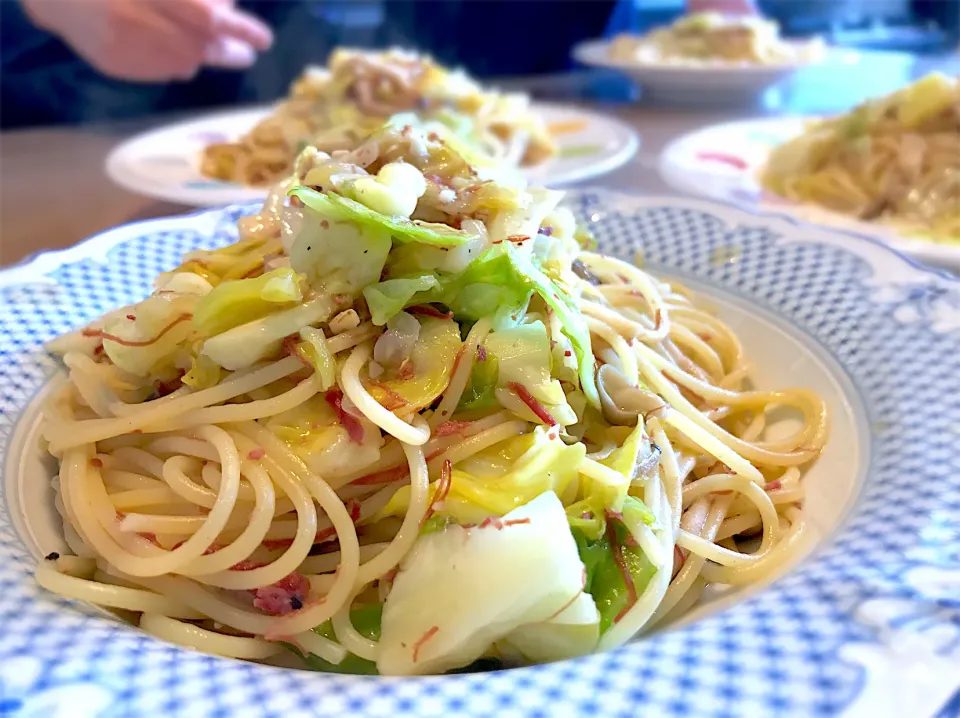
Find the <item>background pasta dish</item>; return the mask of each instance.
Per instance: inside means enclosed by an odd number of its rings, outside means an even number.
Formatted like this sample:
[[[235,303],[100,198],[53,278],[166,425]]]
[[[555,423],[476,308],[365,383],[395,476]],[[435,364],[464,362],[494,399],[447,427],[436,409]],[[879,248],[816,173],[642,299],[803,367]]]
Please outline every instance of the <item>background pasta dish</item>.
[[[527,95],[485,90],[461,71],[451,71],[424,57],[394,49],[379,53],[342,49],[333,52],[327,68],[309,67],[293,85],[288,98],[238,141],[209,145],[202,154],[201,171],[209,177],[251,185],[275,183],[290,174],[296,156],[307,144],[328,152],[352,148],[394,114],[414,112],[422,119],[431,119],[492,159],[511,165],[535,165],[551,157],[557,151],[544,123],[531,109]]]
[[[618,61],[648,63],[671,62],[712,62],[755,64],[780,64],[812,59],[822,51],[821,43],[814,41],[801,46],[791,45],[780,38],[779,27],[775,21],[749,16],[726,16],[715,13],[701,13],[682,17],[668,27],[656,29],[643,36],[621,35],[614,39],[609,50],[611,58]]]
[[[476,168],[441,140],[412,125],[382,127],[355,150],[330,155],[308,147],[297,160],[294,178],[270,197],[259,214],[240,221],[240,242],[216,250],[191,252],[179,267],[159,277],[153,295],[54,342],[70,376],[46,410],[44,437],[60,465],[57,502],[72,556],[51,555],[38,566],[37,580],[49,590],[127,612],[148,633],[222,655],[263,661],[294,653],[315,669],[392,674],[438,673],[490,661],[513,665],[575,656],[619,645],[691,608],[708,586],[755,582],[781,567],[803,535],[804,470],[819,454],[828,434],[825,404],[809,389],[766,391],[749,386],[750,365],[735,334],[678,285],[594,251],[555,191],[529,187],[511,177],[479,181]],[[781,411],[799,419],[790,431],[771,432],[769,425]]]
[[[960,83],[957,78],[935,73],[887,97],[865,103],[849,113],[811,124],[807,131],[773,151],[761,174],[762,185],[776,194],[798,202],[812,203],[862,219],[891,223],[933,240],[960,242]]]

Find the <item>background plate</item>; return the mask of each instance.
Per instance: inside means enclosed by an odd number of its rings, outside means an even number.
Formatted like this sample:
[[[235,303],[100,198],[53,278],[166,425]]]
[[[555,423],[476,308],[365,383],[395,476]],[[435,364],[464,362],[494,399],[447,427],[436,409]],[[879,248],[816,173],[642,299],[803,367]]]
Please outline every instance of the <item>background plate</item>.
[[[659,170],[664,181],[678,191],[770,211],[787,212],[803,220],[877,236],[897,249],[925,262],[960,272],[960,243],[939,243],[911,238],[889,226],[861,221],[817,206],[793,203],[765,192],[757,180],[758,173],[774,148],[802,132],[806,118],[777,117],[733,122],[711,126],[680,137],[665,148],[660,159]]]
[[[114,182],[134,193],[193,206],[211,206],[260,200],[266,195],[266,190],[203,177],[199,170],[200,156],[205,145],[239,138],[272,110],[268,106],[210,115],[154,130],[126,141],[115,148],[106,160],[106,172]],[[633,129],[616,119],[575,107],[536,103],[533,108],[548,124],[556,126],[555,139],[560,148],[558,156],[544,164],[528,169],[525,174],[532,183],[556,186],[577,182],[609,172],[630,160],[639,148],[639,138]]]

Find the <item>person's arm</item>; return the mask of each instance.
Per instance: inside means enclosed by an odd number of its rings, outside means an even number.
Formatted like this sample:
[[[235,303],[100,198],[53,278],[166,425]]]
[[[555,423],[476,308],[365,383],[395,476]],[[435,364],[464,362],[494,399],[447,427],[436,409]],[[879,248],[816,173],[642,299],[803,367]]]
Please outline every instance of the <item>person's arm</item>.
[[[272,32],[258,18],[234,8],[232,0],[20,0],[30,20],[39,27],[59,37],[87,62],[104,74],[119,79],[148,82],[163,82],[175,79],[189,79],[204,65],[224,67],[246,67],[253,63],[257,52],[267,49],[272,44]]]
[[[691,14],[707,12],[717,12],[730,15],[734,15],[757,14],[757,9],[754,0],[687,0],[687,12]]]

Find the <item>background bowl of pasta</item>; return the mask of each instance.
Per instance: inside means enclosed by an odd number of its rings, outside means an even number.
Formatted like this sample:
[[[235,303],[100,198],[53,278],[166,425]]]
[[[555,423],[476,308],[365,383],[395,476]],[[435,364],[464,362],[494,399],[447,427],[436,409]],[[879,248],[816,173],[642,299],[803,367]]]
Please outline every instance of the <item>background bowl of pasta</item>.
[[[764,118],[716,125],[692,132],[674,141],[666,147],[660,159],[659,170],[664,181],[678,191],[766,211],[787,213],[803,220],[878,237],[900,251],[924,262],[954,270],[960,268],[960,249],[955,228],[950,229],[950,217],[941,222],[938,230],[918,225],[915,220],[895,216],[864,218],[863,210],[854,205],[847,213],[818,203],[811,197],[785,197],[763,186],[762,177],[772,155],[792,141],[803,137],[814,118]],[[836,183],[835,201],[844,201],[850,192],[861,195],[863,204],[873,204],[869,194],[864,194],[844,176],[825,172],[817,179],[828,202],[831,183]],[[939,155],[942,160],[956,164],[955,153],[946,152]],[[951,171],[948,167],[942,177],[949,179]]]
[[[822,61],[827,51],[821,47],[812,52],[810,43],[785,41],[784,46],[793,50],[794,54],[766,61],[734,60],[706,57],[701,59],[649,56],[626,57],[616,53],[614,42],[594,39],[576,46],[573,53],[576,60],[587,66],[617,70],[630,76],[651,99],[681,104],[718,105],[742,104],[758,97],[767,90],[810,65]],[[855,61],[856,55],[844,55],[845,61]]]
[[[236,239],[235,220],[255,208],[237,207],[129,225],[106,232],[67,252],[48,254],[0,275],[0,448],[3,458],[0,552],[0,614],[6,618],[0,640],[0,688],[7,704],[27,711],[68,699],[91,715],[189,712],[193,716],[279,716],[295,709],[311,714],[380,713],[408,716],[571,710],[632,717],[640,709],[663,715],[857,715],[866,707],[890,717],[908,700],[916,715],[933,715],[957,688],[953,668],[960,657],[960,615],[945,600],[959,575],[960,465],[952,448],[960,431],[960,398],[948,388],[960,372],[960,284],[916,267],[873,240],[699,201],[633,197],[586,191],[567,199],[576,216],[589,223],[604,253],[638,263],[669,286],[680,286],[735,334],[750,362],[748,387],[774,392],[801,385],[821,396],[830,416],[829,439],[819,457],[783,501],[798,504],[782,521],[791,538],[770,574],[750,577],[751,587],[709,591],[667,631],[657,631],[611,651],[538,666],[428,679],[360,679],[221,658],[159,640],[113,616],[40,590],[32,576],[38,559],[65,548],[51,480],[56,471],[39,442],[38,421],[42,402],[62,380],[56,364],[42,349],[43,342],[114,307],[145,297],[155,275],[176,266],[184,252],[222,246]],[[796,429],[797,416],[770,403],[770,445]],[[941,680],[923,686],[897,678],[920,666]],[[891,654],[892,644],[912,648]],[[786,487],[770,486],[771,497]]]

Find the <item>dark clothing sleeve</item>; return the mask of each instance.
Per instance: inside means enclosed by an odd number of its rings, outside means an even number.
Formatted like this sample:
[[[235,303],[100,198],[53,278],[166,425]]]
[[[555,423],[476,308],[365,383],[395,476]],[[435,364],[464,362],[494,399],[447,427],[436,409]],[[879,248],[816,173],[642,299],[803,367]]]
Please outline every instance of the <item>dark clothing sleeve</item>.
[[[428,2],[405,0],[390,0],[385,4],[389,21],[402,44],[428,53],[443,64],[464,67],[479,78],[561,72],[571,67],[570,53],[575,43],[603,35],[618,0],[563,0],[552,2],[545,0],[432,0]]]

